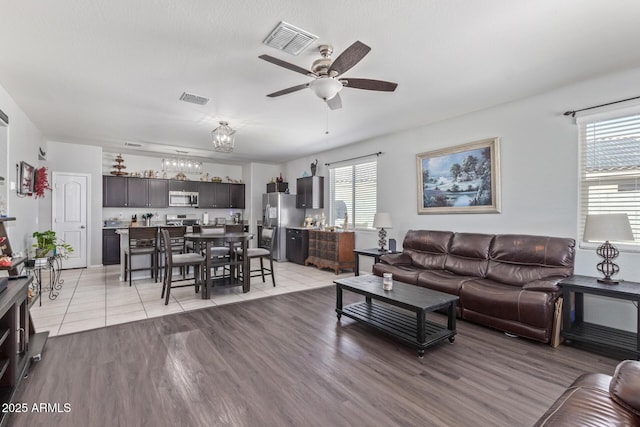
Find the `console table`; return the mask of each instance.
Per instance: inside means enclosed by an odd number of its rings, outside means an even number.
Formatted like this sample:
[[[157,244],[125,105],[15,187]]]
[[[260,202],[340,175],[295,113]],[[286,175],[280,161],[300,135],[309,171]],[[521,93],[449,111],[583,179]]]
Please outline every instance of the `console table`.
[[[617,299],[634,301],[637,309],[640,302],[640,283],[626,281],[622,281],[617,285],[600,284],[595,277],[575,275],[561,281],[559,285],[562,289],[564,303],[563,308],[563,326],[562,335],[568,340],[596,345],[606,349],[610,349],[632,354],[640,360],[640,311],[637,315],[637,332],[631,332],[584,321],[584,294],[598,295]],[[573,323],[571,319],[571,309],[570,298],[572,291],[575,295],[575,310]]]

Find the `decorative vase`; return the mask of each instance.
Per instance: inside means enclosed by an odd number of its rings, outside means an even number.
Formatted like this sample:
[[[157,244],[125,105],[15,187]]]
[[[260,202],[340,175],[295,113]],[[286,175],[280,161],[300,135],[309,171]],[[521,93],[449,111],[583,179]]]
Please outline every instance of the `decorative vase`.
[[[313,176],[317,175],[316,174],[318,160],[316,158],[315,162],[312,162],[310,166],[311,170],[312,177]]]

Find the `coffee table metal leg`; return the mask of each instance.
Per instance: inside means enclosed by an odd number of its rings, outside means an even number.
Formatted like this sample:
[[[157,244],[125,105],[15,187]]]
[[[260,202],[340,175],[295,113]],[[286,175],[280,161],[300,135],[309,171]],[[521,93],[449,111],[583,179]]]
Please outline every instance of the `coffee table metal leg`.
[[[342,294],[342,288],[340,285],[336,285],[336,311],[338,320],[340,320],[342,314],[341,313],[343,307]]]

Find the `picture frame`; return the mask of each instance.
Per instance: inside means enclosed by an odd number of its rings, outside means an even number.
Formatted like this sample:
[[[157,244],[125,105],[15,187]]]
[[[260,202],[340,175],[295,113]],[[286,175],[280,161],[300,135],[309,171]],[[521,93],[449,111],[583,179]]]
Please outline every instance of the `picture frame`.
[[[33,193],[34,185],[34,167],[31,165],[21,160],[19,168],[19,177],[18,194],[25,195],[30,195]]]
[[[417,196],[418,214],[486,213],[499,213],[501,208],[500,191],[500,140],[496,137],[447,148],[416,154],[417,178]]]

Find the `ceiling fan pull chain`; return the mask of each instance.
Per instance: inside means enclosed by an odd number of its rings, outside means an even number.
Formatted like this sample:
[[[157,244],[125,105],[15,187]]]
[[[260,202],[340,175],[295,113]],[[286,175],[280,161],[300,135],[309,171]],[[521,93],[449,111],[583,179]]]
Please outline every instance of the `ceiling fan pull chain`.
[[[329,112],[330,108],[328,104],[325,101],[326,107],[326,127],[325,134],[328,135],[329,133]]]

